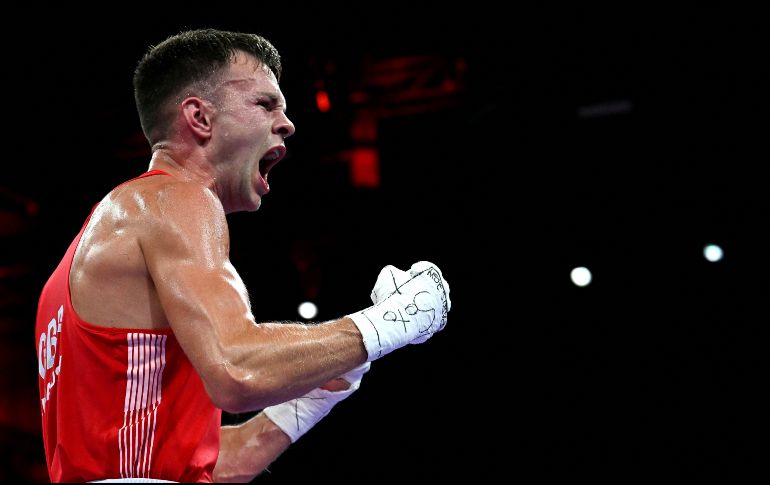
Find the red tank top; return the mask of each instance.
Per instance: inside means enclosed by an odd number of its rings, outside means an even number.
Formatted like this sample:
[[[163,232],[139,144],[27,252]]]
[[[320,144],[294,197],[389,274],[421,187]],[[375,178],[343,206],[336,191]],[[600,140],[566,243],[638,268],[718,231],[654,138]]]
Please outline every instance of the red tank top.
[[[219,450],[221,411],[213,406],[200,379],[170,329],[157,330],[110,328],[96,326],[80,319],[73,308],[70,296],[69,275],[75,251],[91,216],[89,216],[60,263],[44,286],[38,305],[35,334],[37,349],[44,446],[50,479],[54,482],[80,482],[112,478],[152,478],[183,482],[211,482]],[[153,169],[137,178],[168,173]]]

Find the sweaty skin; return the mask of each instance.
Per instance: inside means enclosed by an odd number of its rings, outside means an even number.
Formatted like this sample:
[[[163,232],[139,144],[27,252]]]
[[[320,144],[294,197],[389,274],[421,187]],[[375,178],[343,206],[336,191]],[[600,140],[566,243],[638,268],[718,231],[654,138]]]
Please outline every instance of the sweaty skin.
[[[294,133],[294,126],[286,116],[284,99],[274,75],[250,56],[240,52],[219,84],[207,98],[191,95],[171,107],[171,127],[154,145],[150,169],[160,169],[172,175],[147,177],[124,184],[108,194],[91,217],[73,261],[70,276],[72,302],[81,319],[98,326],[123,328],[162,329],[169,327],[202,379],[213,404],[231,413],[252,411],[296,398],[326,383],[333,389],[346,388],[347,382],[334,379],[366,361],[367,355],[360,332],[350,319],[344,318],[311,326],[296,324],[257,323],[252,314],[247,289],[229,259],[230,244],[226,213],[257,210],[269,189],[264,170],[272,164],[259,161],[271,153],[285,154],[284,139]],[[289,445],[288,438],[262,414],[242,425],[223,428],[221,456],[215,473],[223,480],[253,477]],[[253,247],[255,254],[268,255],[270,247]],[[255,460],[253,449],[258,444],[264,457]],[[252,459],[244,461],[243,449],[252,449]]]

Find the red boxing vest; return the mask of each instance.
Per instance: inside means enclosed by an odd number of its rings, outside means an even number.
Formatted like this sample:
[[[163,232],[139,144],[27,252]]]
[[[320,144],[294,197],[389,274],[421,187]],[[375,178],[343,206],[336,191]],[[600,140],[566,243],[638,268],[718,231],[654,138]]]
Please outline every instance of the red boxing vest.
[[[212,404],[200,379],[170,329],[158,330],[112,328],[100,327],[81,320],[73,309],[69,288],[69,274],[75,251],[91,216],[90,216],[44,287],[38,305],[35,334],[37,350],[44,447],[50,479],[54,482],[80,482],[116,478],[151,478],[182,482],[211,482],[220,444],[221,411]],[[138,177],[169,174],[154,169]]]

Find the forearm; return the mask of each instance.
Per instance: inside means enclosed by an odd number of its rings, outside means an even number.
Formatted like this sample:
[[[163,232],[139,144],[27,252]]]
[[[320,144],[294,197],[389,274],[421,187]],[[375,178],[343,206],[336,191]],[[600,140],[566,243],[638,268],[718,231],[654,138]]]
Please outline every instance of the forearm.
[[[230,412],[243,412],[262,408],[298,397],[361,364],[366,361],[367,355],[360,332],[348,318],[314,325],[269,323],[253,325],[245,332],[240,333],[237,341],[225,342],[227,356],[220,370],[228,373],[234,386],[226,391],[229,395],[240,396],[240,400]]]
[[[247,421],[237,426],[222,426],[221,431],[221,440],[219,457],[214,470],[214,482],[236,482],[245,483],[250,481],[264,470],[271,463],[287,449],[291,443],[289,437],[269,419],[264,414],[260,413]]]

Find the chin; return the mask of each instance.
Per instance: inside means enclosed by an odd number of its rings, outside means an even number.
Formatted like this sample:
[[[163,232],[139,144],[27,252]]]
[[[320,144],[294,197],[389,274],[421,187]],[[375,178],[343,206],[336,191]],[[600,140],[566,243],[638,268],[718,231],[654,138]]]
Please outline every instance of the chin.
[[[260,209],[262,202],[262,196],[255,190],[251,190],[248,194],[244,193],[240,201],[241,211],[250,212],[254,212]]]
[[[243,202],[235,208],[230,210],[226,210],[226,213],[243,212],[254,212],[258,211],[261,206],[261,199],[251,201]]]

